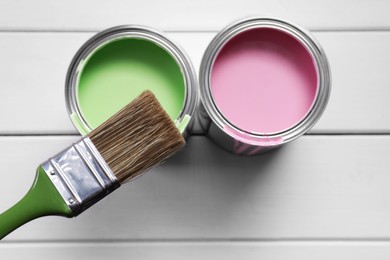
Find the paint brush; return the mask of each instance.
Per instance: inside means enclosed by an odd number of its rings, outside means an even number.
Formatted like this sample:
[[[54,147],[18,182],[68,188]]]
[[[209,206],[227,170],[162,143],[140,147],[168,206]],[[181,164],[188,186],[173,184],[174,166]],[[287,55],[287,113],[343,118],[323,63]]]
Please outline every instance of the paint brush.
[[[157,165],[184,147],[185,141],[173,122],[150,91],[145,91],[133,101],[85,137],[43,163],[38,167],[36,177],[30,190],[20,201],[8,210],[0,215],[0,240],[22,225],[34,219],[45,216],[54,215],[68,217],[75,217],[119,187],[123,183],[133,179],[152,167]]]

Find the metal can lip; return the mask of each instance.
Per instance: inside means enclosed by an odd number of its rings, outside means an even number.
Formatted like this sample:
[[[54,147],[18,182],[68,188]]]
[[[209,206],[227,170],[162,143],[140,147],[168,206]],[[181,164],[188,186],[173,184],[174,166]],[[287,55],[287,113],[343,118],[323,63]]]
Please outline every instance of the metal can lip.
[[[300,136],[310,130],[322,115],[329,100],[331,85],[331,74],[329,64],[326,56],[321,46],[309,32],[297,25],[288,21],[272,17],[247,17],[231,24],[226,27],[215,36],[204,53],[201,64],[199,74],[199,84],[201,101],[208,115],[215,124],[224,132],[233,138],[247,144],[262,146],[275,146],[292,141]],[[227,120],[219,110],[213,99],[211,92],[210,75],[216,58],[221,50],[228,41],[235,36],[244,31],[257,28],[268,28],[280,30],[292,36],[300,42],[308,51],[312,56],[315,62],[318,76],[318,86],[315,100],[309,113],[298,123],[290,128],[280,132],[267,134],[256,134],[244,131],[233,125]],[[245,139],[243,136],[249,136]]]
[[[124,37],[130,37],[148,40],[159,46],[169,53],[178,65],[183,75],[184,83],[185,84],[183,105],[180,114],[175,121],[181,131],[185,136],[189,133],[191,124],[189,122],[194,116],[198,102],[197,79],[195,71],[189,58],[185,52],[175,43],[163,33],[155,29],[146,26],[136,25],[121,25],[109,28],[96,34],[81,46],[73,58],[67,72],[65,86],[65,95],[67,110],[72,122],[78,131],[84,135],[92,130],[85,119],[84,119],[78,106],[77,95],[77,83],[80,65],[89,55],[103,44],[116,39]]]

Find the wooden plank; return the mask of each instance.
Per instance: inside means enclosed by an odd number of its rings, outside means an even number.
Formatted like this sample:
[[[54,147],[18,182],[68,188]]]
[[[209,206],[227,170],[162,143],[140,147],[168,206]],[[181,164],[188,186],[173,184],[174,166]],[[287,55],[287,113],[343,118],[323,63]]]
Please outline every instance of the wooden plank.
[[[93,33],[0,33],[0,71],[6,72],[0,75],[1,84],[0,93],[1,100],[0,105],[0,134],[27,134],[46,133],[50,134],[67,133],[76,133],[66,113],[64,97],[64,86],[66,71],[72,57],[82,43],[90,37]],[[388,50],[390,43],[390,32],[367,32],[361,33],[319,32],[314,34],[323,45],[330,61],[333,77],[333,88],[329,105],[323,117],[314,128],[312,132],[321,133],[363,133],[390,132],[390,110],[388,104],[390,78],[387,75],[387,70],[390,66],[390,56]],[[178,42],[189,54],[196,68],[199,68],[202,55],[215,33],[186,33],[170,33],[171,38]],[[195,127],[195,133],[202,133],[201,129]]]
[[[183,259],[192,260],[202,259],[207,260],[223,259],[228,260],[244,259],[247,260],[256,260],[260,258],[270,260],[283,260],[287,259],[296,260],[309,260],[313,259],[320,260],[330,259],[341,260],[365,260],[369,259],[382,260],[388,260],[390,253],[389,242],[378,242],[372,243],[366,242],[344,243],[334,243],[328,242],[316,243],[270,242],[255,242],[233,243],[226,242],[222,243],[117,243],[113,242],[107,243],[74,243],[61,244],[55,243],[0,244],[0,252],[4,259],[15,260],[33,259],[48,260],[53,258],[58,260],[79,259],[93,260],[118,259],[179,260]]]
[[[124,185],[117,191],[75,219],[52,217],[40,219],[25,225],[8,237],[8,241],[22,241],[102,240],[179,240],[183,239],[198,240],[263,240],[358,239],[390,239],[390,177],[389,172],[390,136],[306,136],[279,150],[256,157],[240,157],[221,150],[205,137],[198,136],[191,138],[185,151],[135,182]],[[73,141],[76,137],[0,137],[0,163],[2,167],[0,187],[0,212],[16,202],[31,185],[35,168],[41,161]]]
[[[389,28],[390,20],[387,11],[390,7],[390,2],[378,0],[372,1],[361,1],[357,3],[353,0],[334,1],[330,2],[325,0],[319,1],[301,0],[285,1],[247,0],[238,2],[232,1],[209,1],[205,0],[191,1],[172,0],[167,2],[149,0],[143,1],[128,1],[118,0],[97,2],[92,0],[82,1],[73,0],[53,3],[49,0],[24,1],[2,0],[0,4],[0,29],[25,30],[35,29],[52,30],[93,30],[121,24],[145,24],[151,26],[157,26],[166,30],[217,30],[237,19],[248,16],[257,15],[265,15],[281,17],[294,21],[312,29],[346,29]]]
[[[366,33],[342,32],[334,33],[328,32],[315,34],[320,42],[324,45],[324,49],[328,55],[332,72],[332,91],[330,101],[323,117],[314,128],[312,132],[335,133],[389,133],[390,129],[390,111],[387,99],[390,95],[390,80],[388,76],[388,69],[390,66],[390,53],[388,49],[390,42],[390,32],[370,32]]]
[[[74,54],[82,43],[91,35],[80,35],[33,33],[13,34],[15,33],[1,33],[0,38],[0,69],[2,72],[0,78],[0,95],[1,99],[0,106],[0,118],[2,122],[0,129],[0,133],[8,134],[13,133],[21,134],[28,133],[36,134],[49,133],[76,133],[66,111],[64,90],[67,68]]]

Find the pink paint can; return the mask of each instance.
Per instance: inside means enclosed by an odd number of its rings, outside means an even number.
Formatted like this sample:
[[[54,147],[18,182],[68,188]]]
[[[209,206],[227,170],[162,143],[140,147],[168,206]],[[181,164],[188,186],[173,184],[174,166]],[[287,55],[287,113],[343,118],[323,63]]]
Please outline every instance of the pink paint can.
[[[241,20],[227,27],[218,34],[209,45],[203,57],[200,72],[200,90],[202,101],[199,113],[200,122],[203,129],[211,139],[226,149],[237,154],[248,155],[254,155],[278,147],[295,139],[307,132],[317,121],[324,111],[330,95],[331,79],[328,61],[320,45],[309,32],[294,24],[275,18],[255,18]]]

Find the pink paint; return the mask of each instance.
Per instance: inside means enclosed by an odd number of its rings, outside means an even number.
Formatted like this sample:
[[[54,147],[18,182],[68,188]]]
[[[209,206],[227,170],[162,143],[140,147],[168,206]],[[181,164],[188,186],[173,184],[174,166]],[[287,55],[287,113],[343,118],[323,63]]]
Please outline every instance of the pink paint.
[[[217,107],[227,120],[235,126],[247,132],[267,134],[284,131],[294,126],[304,119],[309,112],[315,100],[318,86],[318,81],[316,65],[308,50],[297,40],[290,35],[280,30],[267,28],[257,28],[240,33],[226,43],[218,55],[213,66],[211,76],[211,91]]]

